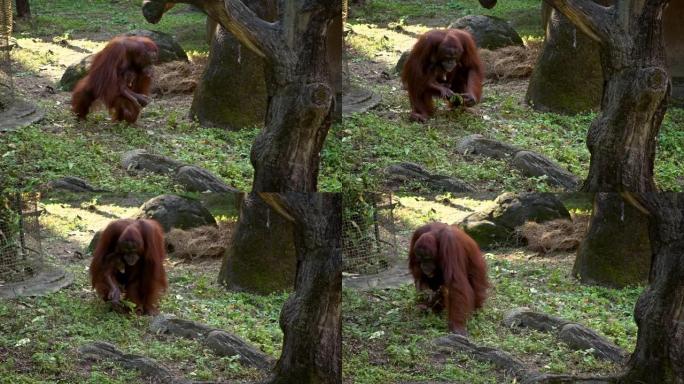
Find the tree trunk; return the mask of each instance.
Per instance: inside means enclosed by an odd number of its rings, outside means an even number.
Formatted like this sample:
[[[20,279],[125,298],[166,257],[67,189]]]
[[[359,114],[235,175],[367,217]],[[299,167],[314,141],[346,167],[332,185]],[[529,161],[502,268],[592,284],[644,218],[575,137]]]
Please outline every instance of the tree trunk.
[[[27,19],[31,18],[31,14],[29,0],[16,0],[17,16],[18,18]]]
[[[601,60],[605,82],[600,114],[593,122],[588,132],[587,143],[591,156],[589,173],[582,189],[586,191],[615,191],[648,192],[656,190],[653,177],[656,137],[667,108],[667,98],[671,87],[666,67],[663,33],[663,11],[666,1],[644,3],[642,7],[626,17],[626,32],[621,28],[612,29],[601,45]],[[622,7],[630,9],[626,2]]]
[[[293,225],[271,209],[257,194],[253,193],[248,195],[243,199],[237,224],[234,230],[230,246],[226,252],[219,275],[218,281],[230,289],[263,294],[292,289],[294,285],[296,268],[296,257],[293,234]]]
[[[282,352],[269,383],[341,384],[341,298],[342,266],[341,245],[342,219],[340,194],[308,193],[288,193],[283,195],[266,194],[284,209],[294,223],[294,234],[297,259],[297,274],[295,284],[295,292],[285,303],[281,313],[280,324],[284,334]]]
[[[546,33],[541,52],[530,78],[525,98],[526,102],[536,110],[568,114],[574,114],[591,110],[597,110],[600,104],[602,92],[603,78],[599,56],[599,44],[591,39],[574,25],[561,13],[544,3],[542,7],[542,20]]]
[[[251,160],[254,170],[253,191],[296,191],[315,192],[317,188],[317,180],[322,146],[331,124],[332,111],[330,107],[333,94],[327,80],[318,81],[309,78],[310,74],[297,74],[298,81],[290,82],[286,87],[275,89],[270,101],[266,126],[255,140],[251,153]],[[321,72],[311,75],[315,78],[321,76]]]
[[[255,170],[252,191],[275,192],[293,191],[302,192],[316,192],[321,150],[333,118],[335,91],[326,49],[327,41],[319,24],[316,29],[306,32],[307,39],[303,41],[294,65],[276,62],[271,63],[271,70],[267,72],[267,87],[269,91],[269,105],[266,118],[266,125],[254,142],[251,153],[251,162]]]
[[[638,334],[636,348],[628,364],[628,370],[620,382],[625,383],[667,383],[684,384],[684,224],[684,194],[679,194],[644,194],[635,196],[650,213],[650,233],[653,256],[649,278],[650,284],[638,299],[635,309],[635,319],[638,326]]]
[[[604,73],[606,80],[601,113],[592,123],[587,138],[587,145],[591,154],[589,173],[582,188],[585,191],[617,191],[650,192],[656,190],[653,175],[657,135],[667,108],[667,97],[669,93],[670,84],[662,57],[658,60],[653,57],[634,58],[630,64],[622,63],[622,69],[616,69],[604,62]],[[647,47],[641,46],[642,51],[646,51]]]
[[[342,68],[343,42],[343,13],[340,13],[339,16],[335,17],[330,25],[327,35],[327,59],[330,67],[330,71],[332,78],[332,84],[334,95],[333,121],[341,121],[342,117],[343,93],[343,72]]]
[[[194,95],[190,113],[202,126],[216,126],[235,131],[248,127],[262,127],[267,107],[267,96],[263,58],[242,45],[233,35],[208,17],[207,22],[207,34],[210,38],[211,46],[208,62]],[[276,16],[276,2],[272,0],[259,0],[246,3],[259,17],[272,22]]]
[[[251,161],[255,171],[252,191],[266,192],[289,191],[316,192],[321,150],[330,126],[334,111],[333,106],[334,91],[325,52],[326,42],[321,31],[313,31],[304,35],[314,38],[304,42],[297,65],[293,68],[286,68],[280,63],[273,63],[267,74],[267,86],[269,97],[266,125],[254,142],[251,152]],[[296,261],[292,252],[283,253],[283,249],[291,249],[291,235],[276,241],[270,229],[265,226],[250,225],[243,231],[241,227],[244,223],[241,219],[236,226],[236,232],[251,231],[250,237],[255,240],[269,238],[275,246],[269,248],[258,248],[258,262],[252,255],[231,250],[231,257],[224,262],[230,261],[234,267],[247,264],[257,267],[262,276],[281,275],[279,287],[291,286]],[[231,246],[237,248],[250,247],[252,244],[240,245],[249,238],[235,238]],[[249,208],[243,208],[242,213],[248,217],[261,216],[263,212],[248,212]],[[233,274],[241,273],[239,267]],[[222,270],[227,270],[231,267],[227,265]]]
[[[646,282],[650,265],[651,249],[649,242],[648,223],[644,214],[624,201],[621,196],[613,193],[597,193],[594,198],[594,203],[590,227],[578,250],[573,269],[573,274],[579,278],[583,283],[596,284],[618,288]]]
[[[665,11],[664,20],[664,26],[665,42],[668,65],[672,79],[672,97],[673,105],[684,108],[684,23],[681,22],[684,20],[684,2],[671,0]]]

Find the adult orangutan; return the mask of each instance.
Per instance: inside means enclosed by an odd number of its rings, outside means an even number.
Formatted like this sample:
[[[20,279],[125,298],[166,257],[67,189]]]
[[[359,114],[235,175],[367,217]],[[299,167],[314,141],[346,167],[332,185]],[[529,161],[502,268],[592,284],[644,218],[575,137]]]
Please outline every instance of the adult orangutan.
[[[434,113],[434,96],[447,99],[451,109],[461,104],[470,107],[481,101],[482,83],[484,72],[473,37],[467,31],[456,29],[436,29],[427,32],[420,36],[413,47],[403,68],[401,76],[403,85],[407,89],[412,109],[410,118],[415,121],[424,122]]]
[[[166,290],[168,285],[163,263],[166,254],[165,249],[163,230],[158,222],[151,220],[120,219],[110,223],[101,234],[96,246],[90,268],[91,281],[93,287],[101,298],[112,303],[114,309],[120,312],[128,311],[121,303],[122,294],[136,305],[135,311],[139,314],[158,314],[158,304],[161,294]]]
[[[451,332],[467,335],[466,322],[471,313],[483,306],[489,285],[486,270],[486,264],[479,247],[475,241],[457,226],[434,222],[420,227],[414,232],[410,242],[409,255],[409,269],[414,278],[416,289],[421,290],[432,290],[432,296],[427,305],[438,313],[443,307],[447,307],[448,315],[448,327]]]
[[[117,36],[108,43],[105,48],[94,56],[87,75],[77,83],[72,95],[72,109],[79,119],[83,119],[87,116],[93,103],[97,100],[101,100],[107,108],[113,121],[126,121],[131,124],[136,121],[142,108],[148,104],[152,78],[152,64],[156,61],[158,53],[158,47],[150,38],[139,36]]]

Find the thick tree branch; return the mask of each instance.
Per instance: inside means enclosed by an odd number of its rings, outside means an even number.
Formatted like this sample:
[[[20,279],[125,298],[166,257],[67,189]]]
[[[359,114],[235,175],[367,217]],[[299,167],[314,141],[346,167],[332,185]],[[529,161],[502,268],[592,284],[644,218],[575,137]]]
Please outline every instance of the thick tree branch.
[[[614,27],[611,15],[611,11],[612,7],[605,7],[598,4],[591,0],[544,0],[548,4],[555,8],[565,16],[577,27],[594,40],[600,43],[609,40],[610,36],[610,29]]]
[[[287,204],[279,194],[267,192],[257,192],[258,196],[268,205],[282,216],[288,221],[295,222],[296,219],[288,212],[288,208]]]
[[[278,23],[270,23],[260,18],[240,0],[176,0],[172,1],[164,0],[143,0],[142,8],[144,17],[151,23],[157,23],[168,8],[167,6],[176,3],[192,4],[200,8],[211,18],[220,24],[229,31],[243,44],[258,55],[272,60],[277,59],[281,38]]]
[[[260,18],[240,0],[225,0],[225,4],[223,18],[218,19],[219,23],[236,36],[240,41],[251,49],[260,56],[272,59],[276,58],[281,44],[282,38],[279,26],[280,21],[273,23],[268,22]]]

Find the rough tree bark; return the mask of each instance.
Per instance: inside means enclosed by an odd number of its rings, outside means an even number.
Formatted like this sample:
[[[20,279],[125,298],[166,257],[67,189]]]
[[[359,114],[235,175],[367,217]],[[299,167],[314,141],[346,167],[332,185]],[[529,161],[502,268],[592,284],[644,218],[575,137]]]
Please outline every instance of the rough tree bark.
[[[649,215],[650,233],[650,240],[653,253],[648,286],[638,299],[635,309],[635,318],[638,328],[637,344],[628,364],[628,369],[620,382],[625,383],[667,383],[684,384],[684,194],[652,194],[625,194],[626,199]]]
[[[288,298],[281,311],[280,324],[284,334],[283,349],[269,383],[328,383],[341,384],[341,305],[342,271],[341,240],[342,225],[341,208],[341,194],[311,193],[298,193],[290,192],[282,194],[260,193],[260,197],[294,226],[294,240],[297,257],[297,271],[294,294]]]

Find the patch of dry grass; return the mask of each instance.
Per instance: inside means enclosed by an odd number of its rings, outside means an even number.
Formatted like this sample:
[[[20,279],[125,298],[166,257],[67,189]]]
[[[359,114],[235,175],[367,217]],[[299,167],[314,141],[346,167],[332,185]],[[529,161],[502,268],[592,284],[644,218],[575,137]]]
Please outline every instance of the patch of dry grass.
[[[581,241],[585,236],[589,223],[590,215],[575,215],[572,220],[560,219],[550,221],[542,223],[528,222],[516,229],[519,235],[527,240],[527,249],[544,254],[556,251],[573,251],[577,249]]]

